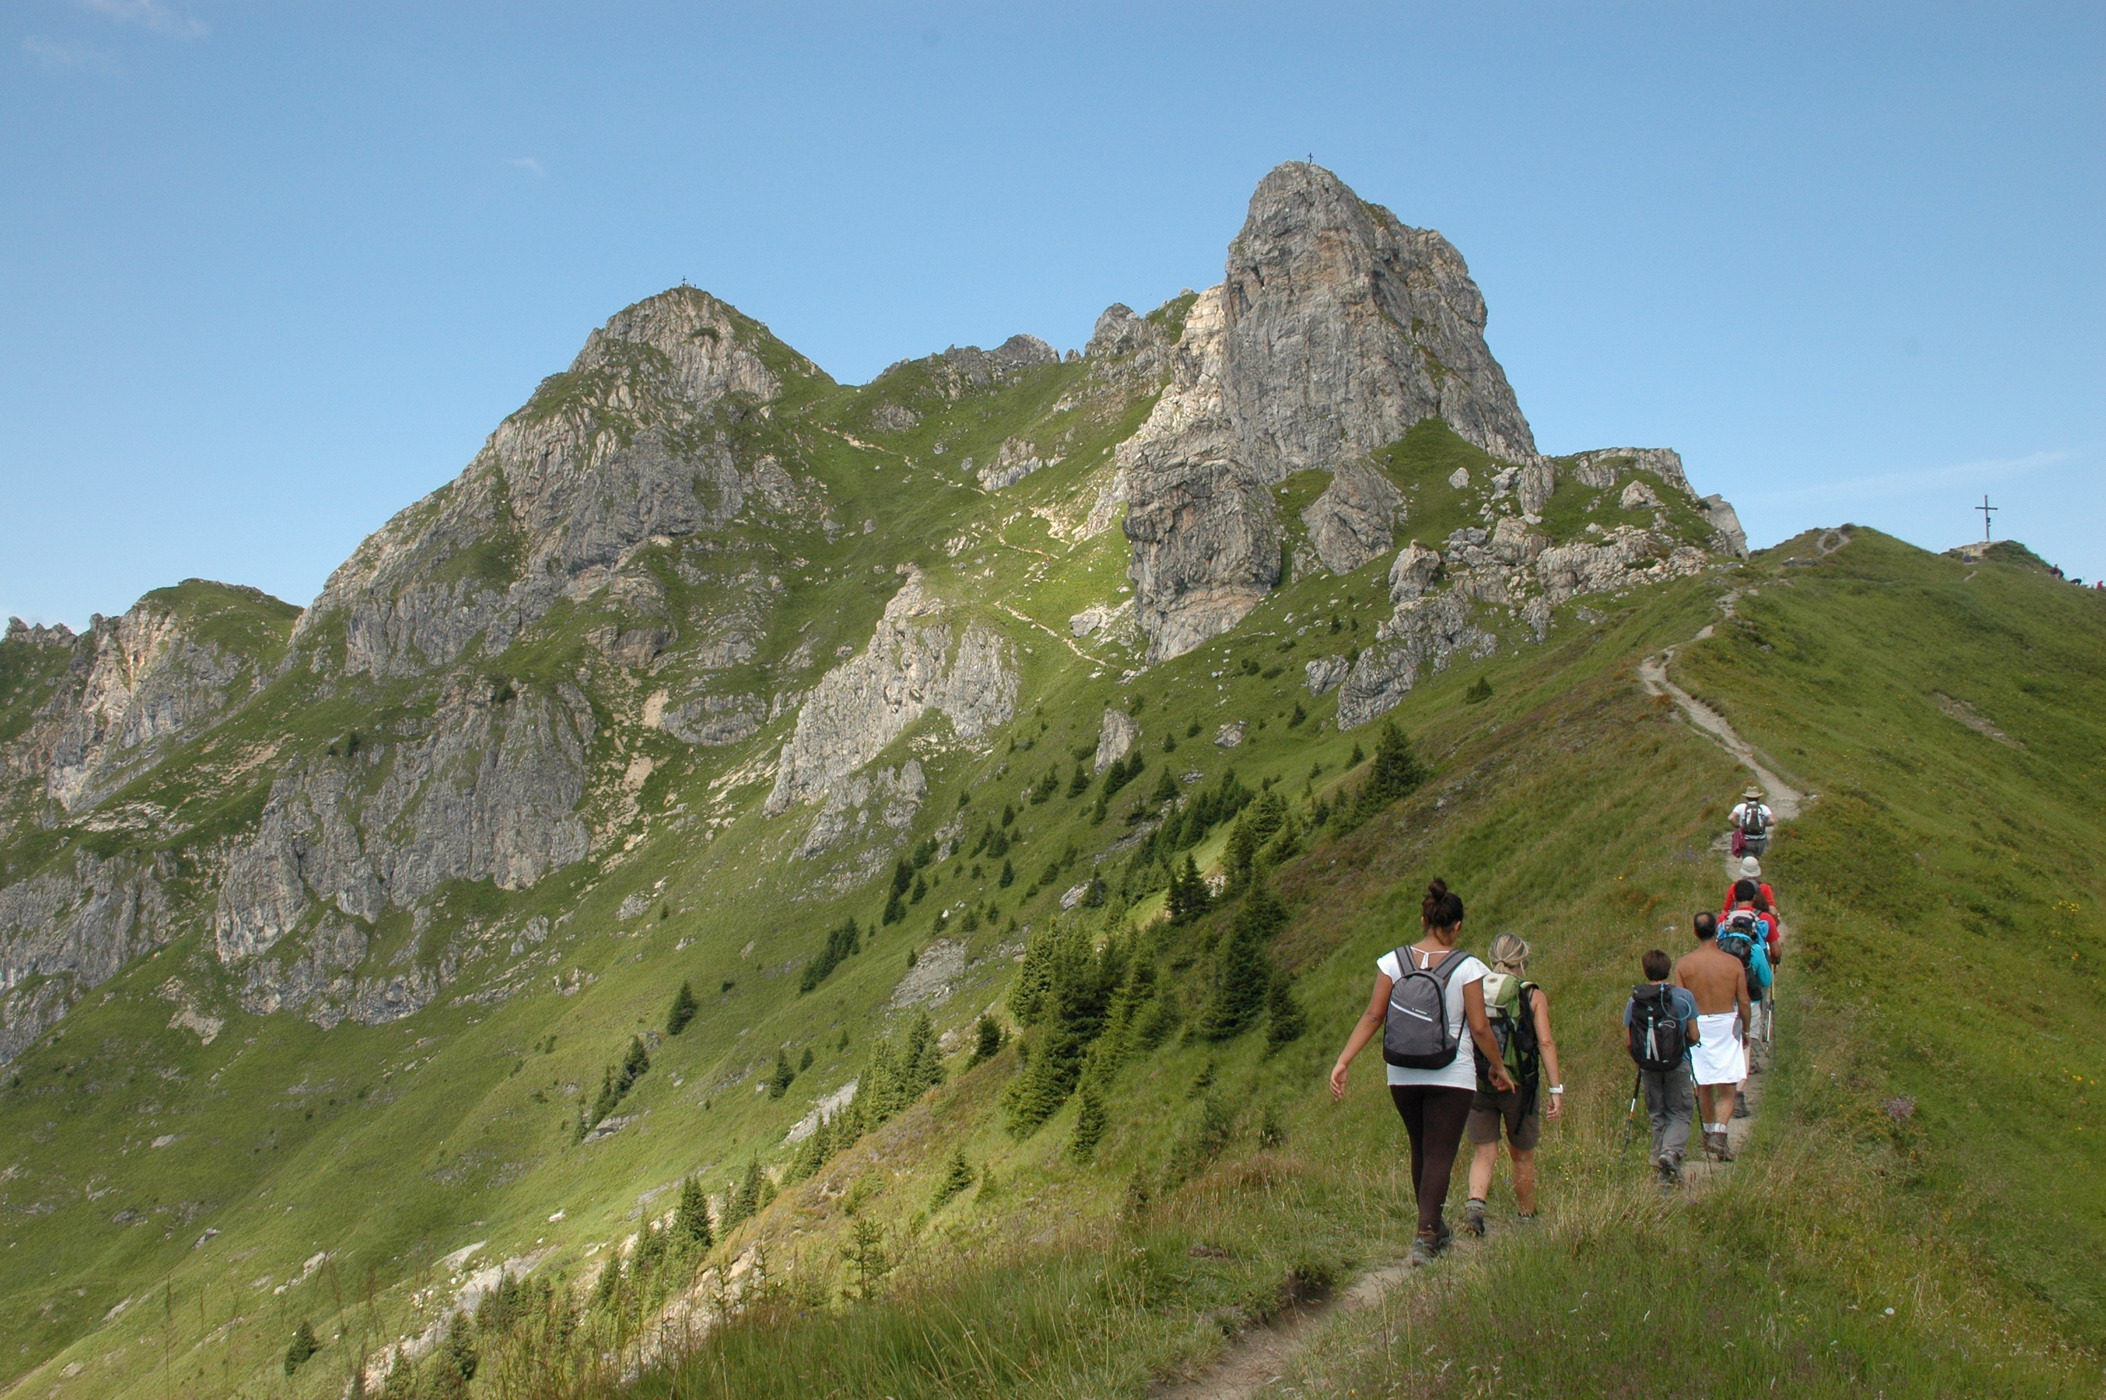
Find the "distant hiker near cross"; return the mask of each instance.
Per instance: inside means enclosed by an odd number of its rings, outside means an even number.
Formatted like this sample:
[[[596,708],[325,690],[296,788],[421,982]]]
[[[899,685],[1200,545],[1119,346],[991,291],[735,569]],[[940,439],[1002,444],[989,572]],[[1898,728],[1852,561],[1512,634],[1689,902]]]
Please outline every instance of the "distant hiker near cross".
[[[1994,507],[1990,504],[1989,499],[1985,493],[1982,505],[1972,508],[1984,513],[1984,539],[1985,545],[1991,542],[1991,513],[2001,508]]]

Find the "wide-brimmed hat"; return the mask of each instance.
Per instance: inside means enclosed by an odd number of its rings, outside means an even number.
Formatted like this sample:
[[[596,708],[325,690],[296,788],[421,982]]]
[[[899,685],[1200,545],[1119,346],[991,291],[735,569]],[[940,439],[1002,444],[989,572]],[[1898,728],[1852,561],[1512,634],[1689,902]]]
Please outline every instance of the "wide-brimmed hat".
[[[1759,787],[1751,785],[1744,792],[1743,796],[1748,799],[1753,800],[1760,800],[1764,795],[1762,791]]]
[[[1744,879],[1760,879],[1762,873],[1759,861],[1753,856],[1744,856],[1739,867],[1739,876]]]

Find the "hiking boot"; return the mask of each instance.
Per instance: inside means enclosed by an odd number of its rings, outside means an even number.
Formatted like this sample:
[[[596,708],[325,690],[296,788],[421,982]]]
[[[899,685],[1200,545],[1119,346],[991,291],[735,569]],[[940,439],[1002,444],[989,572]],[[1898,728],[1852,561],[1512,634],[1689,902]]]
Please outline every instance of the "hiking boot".
[[[1536,1212],[1521,1213],[1517,1212],[1513,1218],[1516,1225],[1522,1227],[1532,1227],[1537,1224],[1539,1218]]]
[[[1450,1248],[1454,1239],[1454,1231],[1443,1223],[1434,1241],[1434,1248],[1437,1254],[1445,1254]]]
[[[1462,1234],[1475,1238],[1482,1238],[1486,1232],[1486,1215],[1484,1202],[1472,1198],[1466,1205],[1460,1227]]]
[[[1730,1162],[1734,1160],[1729,1144],[1727,1134],[1723,1132],[1706,1132],[1705,1137],[1705,1146],[1712,1159],[1719,1162]]]
[[[1429,1265],[1438,1257],[1440,1251],[1436,1240],[1420,1237],[1416,1237],[1412,1245],[1407,1260],[1408,1267],[1419,1268]]]
[[[1746,1096],[1739,1096],[1732,1116],[1736,1119],[1744,1119],[1752,1116],[1752,1109]]]
[[[1660,1185],[1664,1187],[1675,1187],[1681,1183],[1681,1171],[1679,1161],[1670,1154],[1663,1153],[1654,1159]]]

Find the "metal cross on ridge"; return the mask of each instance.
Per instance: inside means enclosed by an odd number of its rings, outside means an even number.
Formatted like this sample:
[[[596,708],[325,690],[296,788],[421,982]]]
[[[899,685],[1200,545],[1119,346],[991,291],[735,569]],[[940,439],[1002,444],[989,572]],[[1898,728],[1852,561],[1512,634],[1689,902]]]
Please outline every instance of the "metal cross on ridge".
[[[1991,542],[1991,513],[2001,508],[1994,507],[1990,504],[1989,499],[1985,493],[1982,505],[1972,508],[1984,513],[1984,538],[1985,544]]]

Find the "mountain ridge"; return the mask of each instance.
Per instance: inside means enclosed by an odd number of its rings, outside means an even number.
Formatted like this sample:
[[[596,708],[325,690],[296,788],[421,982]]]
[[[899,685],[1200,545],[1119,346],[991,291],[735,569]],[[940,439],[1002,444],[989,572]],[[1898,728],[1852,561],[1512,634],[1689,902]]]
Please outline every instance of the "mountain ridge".
[[[1126,1209],[1093,1152],[1181,1211],[1212,1190],[1196,1135],[1216,1071],[1250,1098],[1238,1141],[1263,1138],[1261,1110],[1318,1132],[1291,1092],[1314,1045],[1201,1034],[1215,949],[1276,937],[1261,961],[1328,1035],[1344,950],[1410,908],[1407,865],[1440,849],[1512,906],[1534,898],[1480,852],[1503,850],[1548,889],[1556,872],[1504,791],[1516,764],[1567,765],[1673,857],[1618,856],[1664,900],[1701,864],[1708,797],[1613,786],[1601,754],[1703,775],[1625,672],[1710,621],[1722,590],[1817,593],[1826,612],[1752,603],[1681,661],[1683,686],[1752,735],[1746,711],[1785,662],[1831,665],[1853,588],[1875,603],[1905,585],[1970,627],[1954,581],[1868,530],[1831,553],[1786,545],[1752,559],[1729,503],[1699,494],[1667,448],[1542,455],[1483,337],[1485,307],[1458,252],[1295,162],[1265,177],[1216,284],[1143,313],[1109,306],[1079,356],[1026,336],[899,361],[865,385],[841,384],[736,307],[683,285],[619,311],[494,431],[458,476],[375,531],[304,610],[231,586],[186,582],[80,634],[11,625],[0,651],[0,1112],[21,1151],[2,1171],[1,1297],[16,1303],[10,1381],[75,1394],[154,1394],[136,1303],[152,1274],[228,1310],[169,1345],[232,1393],[338,1394],[352,1371],[285,1381],[273,1335],[298,1301],[391,1361],[427,1368],[475,1277],[592,1280],[651,1244],[687,1177],[735,1224],[681,1288],[631,1299],[703,1319],[778,1250],[821,1289],[866,1191],[902,1252],[925,1231],[979,1249],[1037,1189],[1073,1208],[1083,1236]],[[1008,990],[1056,962],[1093,959],[1125,1000],[1122,1060],[1059,1041]],[[1396,717],[1420,740],[1434,783],[1393,810],[1358,805],[1381,722]],[[1944,678],[1939,692],[2021,743],[1993,761],[2033,764],[2073,743],[2027,705]],[[996,1164],[982,1212],[911,1202],[939,1149]],[[365,1320],[320,1306],[314,1281],[339,1264],[372,1280]],[[1255,872],[1285,899],[1285,929],[1236,934]],[[1599,978],[1610,940],[1590,927],[1558,958],[1570,978]],[[1102,1144],[1069,1145],[1086,1101],[1112,1116]],[[1859,796],[1827,782],[1835,820],[1869,821]],[[1798,772],[1784,718],[1768,714],[1770,752]],[[1045,1096],[1036,1132],[1011,1130],[1025,1094]],[[684,982],[696,1010],[676,1035],[666,1007]],[[1191,998],[1149,1038],[1163,988]],[[1287,1171],[1268,1147],[1234,1171]],[[1381,873],[1346,891],[1338,862]],[[1997,596],[1999,627],[2032,605]],[[977,1055],[983,1013],[1001,1044]]]

